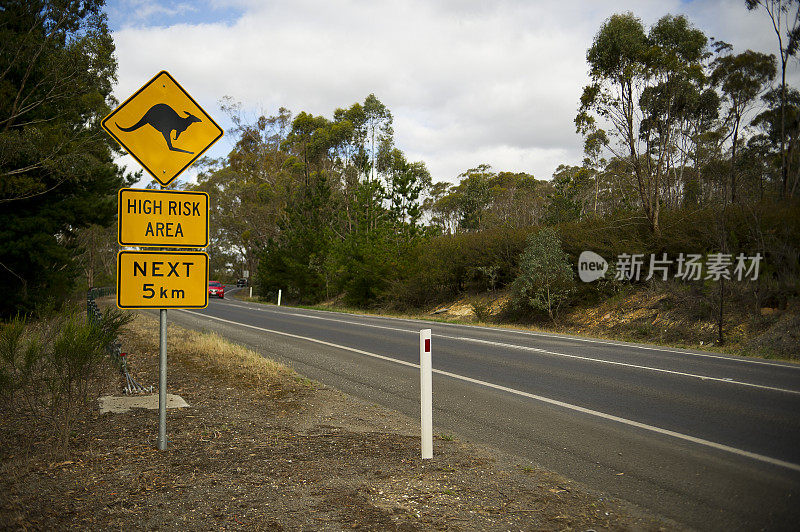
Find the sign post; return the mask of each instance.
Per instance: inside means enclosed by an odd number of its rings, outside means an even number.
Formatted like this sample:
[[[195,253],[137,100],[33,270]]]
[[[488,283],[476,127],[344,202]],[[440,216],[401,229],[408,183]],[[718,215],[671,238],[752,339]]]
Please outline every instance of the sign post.
[[[157,446],[158,450],[166,450],[167,445],[166,430],[166,405],[167,359],[167,309],[160,309],[160,333],[159,337],[160,341],[159,358],[159,424]]]
[[[161,184],[162,190],[121,189],[118,194],[118,241],[121,246],[160,248],[160,251],[119,251],[117,262],[117,303],[120,308],[159,308],[159,424],[157,446],[159,450],[166,450],[167,308],[203,308],[207,307],[208,256],[205,252],[163,251],[163,248],[206,248],[209,244],[209,196],[202,192],[174,191],[163,189],[225,134],[218,125],[168,72],[161,71],[101,121],[101,126],[112,137]]]

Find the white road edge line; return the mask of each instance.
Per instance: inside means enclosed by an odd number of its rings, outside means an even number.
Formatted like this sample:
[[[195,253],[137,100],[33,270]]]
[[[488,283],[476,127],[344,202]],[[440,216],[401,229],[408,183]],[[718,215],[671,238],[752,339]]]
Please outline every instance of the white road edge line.
[[[796,471],[800,471],[800,465],[718,443],[620,417],[553,399],[476,379],[440,370],[434,369],[433,373],[513,394],[578,412],[683,440]],[[174,309],[182,312],[234,325],[315,343],[360,354],[374,358],[419,369],[419,365],[351,347],[293,334],[242,323],[183,309]]]
[[[579,355],[573,355],[532,347],[466,337],[438,334],[437,337],[460,341],[484,344],[513,349],[532,352],[561,357],[632,368],[637,369],[681,376],[703,380],[719,382],[778,392],[800,395],[800,390],[789,389],[740,381],[730,378],[716,377],[647,366],[595,358]],[[359,326],[389,330],[414,334],[418,334],[418,331],[372,324],[304,314],[291,312],[282,312],[279,314],[290,316],[355,325]]]

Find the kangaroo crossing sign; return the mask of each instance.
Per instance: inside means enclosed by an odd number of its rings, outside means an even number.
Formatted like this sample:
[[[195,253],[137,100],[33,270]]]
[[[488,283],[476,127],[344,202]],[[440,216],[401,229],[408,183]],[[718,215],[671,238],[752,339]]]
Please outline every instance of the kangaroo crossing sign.
[[[100,122],[103,128],[162,185],[166,186],[188,167],[223,135],[223,130],[180,85],[167,71],[161,71]]]
[[[102,127],[164,187],[186,169],[223,135],[223,131],[167,71],[161,71],[100,122]],[[205,308],[208,304],[209,256],[203,251],[152,250],[121,250],[117,256],[117,307],[125,309],[160,309],[159,390],[159,425],[157,446],[160,451],[167,448],[166,422],[167,354],[167,309]],[[209,195],[202,192],[161,190],[121,189],[118,195],[118,241],[121,246],[135,246],[147,248],[205,248],[209,243]]]

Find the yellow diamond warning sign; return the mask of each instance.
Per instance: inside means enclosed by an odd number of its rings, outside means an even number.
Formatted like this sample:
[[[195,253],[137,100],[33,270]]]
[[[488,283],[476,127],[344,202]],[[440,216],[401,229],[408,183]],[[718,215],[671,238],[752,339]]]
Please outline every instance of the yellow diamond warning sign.
[[[161,71],[101,122],[103,128],[162,185],[167,185],[204,153],[211,145],[223,135],[223,130],[178,83],[167,71]]]
[[[118,193],[118,241],[121,246],[165,247],[208,247],[209,225],[209,197],[207,193],[186,191],[130,189],[120,189]]]
[[[208,277],[208,255],[201,252],[160,252],[138,251],[119,251],[117,263],[117,303],[119,308],[205,308],[208,303],[207,281]]]

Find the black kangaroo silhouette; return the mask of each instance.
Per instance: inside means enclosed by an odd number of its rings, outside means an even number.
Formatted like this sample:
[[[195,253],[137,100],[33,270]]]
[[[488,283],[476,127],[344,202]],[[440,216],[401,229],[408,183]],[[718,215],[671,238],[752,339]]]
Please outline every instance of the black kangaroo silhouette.
[[[152,106],[136,124],[127,128],[121,126],[115,122],[116,126],[121,130],[125,132],[130,132],[138,129],[146,124],[148,124],[161,133],[164,137],[169,150],[191,154],[195,152],[180,149],[172,146],[170,136],[172,131],[176,131],[174,140],[177,140],[180,134],[186,130],[193,123],[202,121],[198,118],[185,110],[186,117],[182,117],[168,105],[163,103],[159,103]]]

